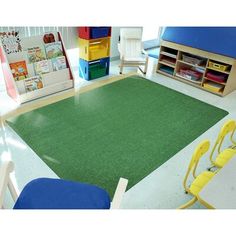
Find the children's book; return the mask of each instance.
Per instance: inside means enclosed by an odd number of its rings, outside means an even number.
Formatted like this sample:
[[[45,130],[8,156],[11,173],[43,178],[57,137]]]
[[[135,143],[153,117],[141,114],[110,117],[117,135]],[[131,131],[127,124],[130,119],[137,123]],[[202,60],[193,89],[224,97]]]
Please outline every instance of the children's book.
[[[43,84],[42,79],[40,76],[33,76],[35,77],[31,77],[24,80],[25,84],[26,92],[30,92],[35,90],[43,88]]]
[[[50,71],[49,64],[48,60],[41,60],[43,61],[35,62],[34,64],[35,74],[39,75],[42,74],[49,73]]]
[[[60,41],[56,41],[58,42],[49,43],[45,44],[45,48],[47,57],[49,59],[57,57],[63,56],[63,54],[62,45]]]
[[[28,48],[28,57],[29,63],[33,63],[44,60],[46,59],[45,52],[43,48],[38,46],[36,47]]]
[[[11,32],[0,32],[0,37],[2,44],[2,45],[4,49],[7,54],[16,53],[22,51],[21,40],[19,36],[19,32],[17,31],[13,31]]]
[[[51,59],[53,70],[56,71],[64,69],[68,68],[67,67],[65,57],[66,56],[63,56],[54,58]]]
[[[26,78],[27,78],[28,74],[26,63],[25,61],[17,61],[19,62],[10,63],[9,65],[11,69],[11,71],[15,80],[17,81],[22,80]]]

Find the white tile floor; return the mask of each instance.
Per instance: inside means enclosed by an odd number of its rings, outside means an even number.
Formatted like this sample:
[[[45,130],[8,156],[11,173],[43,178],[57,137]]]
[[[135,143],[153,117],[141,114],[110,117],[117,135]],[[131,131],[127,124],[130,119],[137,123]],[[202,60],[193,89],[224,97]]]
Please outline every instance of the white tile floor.
[[[236,119],[236,91],[223,98],[201,90],[191,86],[155,73],[155,66],[157,61],[154,59],[150,59],[148,72],[146,78],[163,85],[210,104],[228,111],[229,115],[215,125],[171,158],[165,163],[133,187],[126,192],[122,204],[122,208],[129,209],[174,209],[189,200],[191,196],[184,193],[182,182],[193,151],[196,145],[202,140],[206,138],[213,142],[220,128],[224,121],[230,118]],[[11,158],[15,163],[15,176],[20,191],[26,183],[35,178],[44,176],[47,177],[57,177],[55,173],[37,156],[17,134],[8,127],[0,128],[0,152],[2,159],[7,158]],[[13,109],[16,105],[6,94],[3,80],[0,80],[0,115],[8,111]],[[68,52],[76,79],[76,86],[80,87],[93,82],[88,82],[79,78],[78,73],[78,50],[69,50]],[[119,74],[118,65],[119,61],[112,61],[110,69],[110,76],[114,76]],[[211,166],[207,157],[201,160],[198,170],[200,172],[205,170],[206,166]],[[12,208],[13,202],[8,193],[5,200],[5,208]],[[204,208],[201,204],[197,203],[191,208]],[[123,73],[137,70],[126,68]],[[3,137],[5,135],[7,142],[7,146],[5,145]],[[229,141],[226,139],[225,145],[229,146]],[[2,76],[0,70],[0,78]]]

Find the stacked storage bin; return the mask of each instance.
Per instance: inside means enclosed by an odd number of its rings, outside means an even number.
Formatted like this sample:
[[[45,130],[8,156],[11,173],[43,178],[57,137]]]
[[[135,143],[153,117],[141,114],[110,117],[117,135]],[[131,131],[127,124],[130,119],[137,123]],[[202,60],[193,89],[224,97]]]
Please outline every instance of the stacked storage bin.
[[[109,74],[110,56],[110,45],[111,27],[79,27],[78,31],[79,35],[79,48],[80,52],[79,67],[79,73],[80,77],[85,78],[83,79],[90,80],[95,79]]]

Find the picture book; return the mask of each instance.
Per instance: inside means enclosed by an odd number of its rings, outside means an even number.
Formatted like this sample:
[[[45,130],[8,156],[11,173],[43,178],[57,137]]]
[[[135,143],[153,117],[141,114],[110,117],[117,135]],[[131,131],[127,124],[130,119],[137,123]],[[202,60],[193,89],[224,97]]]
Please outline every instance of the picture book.
[[[61,57],[52,58],[51,60],[53,69],[55,71],[61,70],[67,68],[65,56],[61,56]]]
[[[48,33],[50,34],[45,34],[43,38],[43,40],[45,44],[55,42],[55,38],[53,33]]]
[[[44,49],[38,46],[36,47],[28,48],[28,57],[29,63],[33,63],[47,59],[46,58]]]
[[[35,77],[31,77],[24,80],[25,84],[26,92],[30,92],[35,90],[43,88],[43,84],[42,79],[40,76],[33,76]]]
[[[17,61],[19,62],[10,63],[9,65],[14,78],[17,81],[22,80],[26,78],[27,78],[28,74],[26,63],[25,61]]]
[[[63,56],[63,54],[62,45],[60,41],[56,41],[58,42],[49,43],[45,44],[45,48],[47,57],[49,59],[57,57]]]
[[[0,37],[2,45],[6,53],[8,54],[20,52],[22,51],[21,40],[19,36],[19,32],[17,31],[14,31],[10,32],[0,32]]]
[[[35,74],[39,75],[42,74],[49,73],[50,71],[49,64],[48,60],[41,60],[43,61],[35,62],[34,64]]]

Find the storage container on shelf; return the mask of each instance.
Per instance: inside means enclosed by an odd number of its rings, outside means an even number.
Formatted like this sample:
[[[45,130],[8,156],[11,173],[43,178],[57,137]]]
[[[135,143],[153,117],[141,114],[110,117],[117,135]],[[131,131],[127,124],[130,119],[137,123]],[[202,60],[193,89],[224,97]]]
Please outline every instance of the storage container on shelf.
[[[192,57],[188,55],[184,54],[182,54],[182,58],[184,62],[191,63],[189,64],[199,65],[203,64],[205,60],[201,58]]]
[[[106,58],[102,58],[97,60],[91,61],[87,61],[80,58],[79,63],[79,73],[80,77],[85,78],[83,79],[90,80],[95,79],[100,77],[105,76],[109,74],[109,68],[110,58],[108,57]]]
[[[209,67],[215,69],[223,71],[225,71],[229,70],[230,66],[228,65],[226,65],[210,61],[209,62]]]
[[[78,32],[79,37],[83,39],[93,39],[106,37],[110,37],[111,35],[111,27],[79,27]]]
[[[108,36],[108,38],[90,39],[92,40],[79,39],[80,57],[81,58],[88,61],[95,60],[102,58],[109,57],[110,53],[110,39]]]

